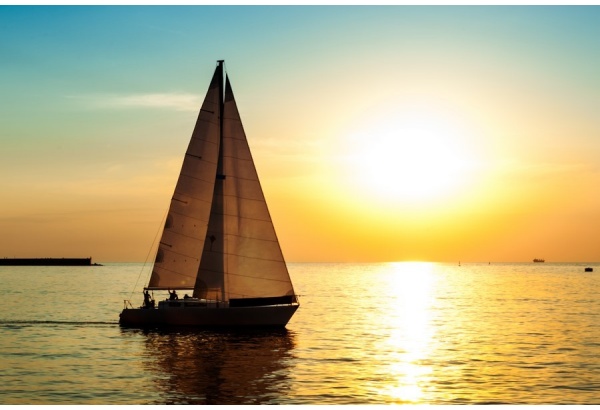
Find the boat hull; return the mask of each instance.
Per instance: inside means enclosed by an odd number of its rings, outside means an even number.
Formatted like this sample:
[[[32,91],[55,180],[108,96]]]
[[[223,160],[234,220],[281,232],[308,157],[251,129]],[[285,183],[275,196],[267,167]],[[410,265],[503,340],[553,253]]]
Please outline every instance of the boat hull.
[[[217,327],[284,327],[298,308],[299,304],[289,305],[259,306],[249,307],[199,307],[195,308],[185,307],[162,309],[150,308],[124,309],[120,315],[119,325],[127,327],[178,326]]]

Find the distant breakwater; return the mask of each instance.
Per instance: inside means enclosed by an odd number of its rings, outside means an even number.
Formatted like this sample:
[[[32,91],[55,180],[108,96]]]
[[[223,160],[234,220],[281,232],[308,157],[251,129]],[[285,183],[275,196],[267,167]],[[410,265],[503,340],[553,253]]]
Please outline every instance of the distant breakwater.
[[[92,257],[88,258],[0,258],[0,266],[101,266],[100,264],[92,263]]]

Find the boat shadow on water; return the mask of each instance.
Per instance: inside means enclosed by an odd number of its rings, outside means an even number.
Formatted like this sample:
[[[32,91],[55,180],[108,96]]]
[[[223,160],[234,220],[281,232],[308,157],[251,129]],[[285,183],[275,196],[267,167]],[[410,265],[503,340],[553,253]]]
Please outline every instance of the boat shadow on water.
[[[122,332],[130,332],[144,337],[144,367],[159,397],[149,404],[277,404],[290,388],[292,382],[290,376],[294,360],[295,334],[283,328],[253,329],[242,330],[225,328],[211,329],[199,329],[191,327],[156,327],[158,328],[135,329],[122,328]]]

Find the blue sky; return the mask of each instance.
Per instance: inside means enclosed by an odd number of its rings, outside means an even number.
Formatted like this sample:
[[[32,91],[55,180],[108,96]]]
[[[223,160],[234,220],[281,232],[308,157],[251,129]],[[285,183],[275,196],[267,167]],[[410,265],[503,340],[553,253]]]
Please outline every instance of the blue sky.
[[[485,192],[487,204],[502,202],[505,210],[487,208],[486,221],[506,214],[506,224],[520,225],[535,207],[526,193],[544,188],[538,198],[564,197],[562,184],[575,178],[582,182],[575,196],[592,190],[598,174],[600,85],[600,7],[594,6],[155,6],[0,6],[0,142],[4,156],[0,168],[4,199],[0,213],[0,247],[17,256],[58,256],[67,248],[116,260],[139,260],[163,214],[200,104],[217,59],[224,59],[267,193],[273,195],[272,213],[281,220],[282,241],[296,260],[324,258],[309,246],[315,227],[332,221],[322,238],[336,260],[362,252],[365,226],[347,233],[343,219],[331,215],[362,215],[366,208],[356,205],[352,173],[364,165],[348,165],[363,147],[349,136],[389,119],[389,128],[405,129],[393,119],[406,117],[403,110],[414,110],[440,124],[445,117],[467,130],[459,139],[486,167],[478,188],[471,186],[472,204],[484,201],[474,192]],[[443,259],[468,250],[475,238],[489,238],[488,253],[498,248],[497,258],[522,259],[522,252],[491,239],[509,235],[496,226],[484,232],[466,233],[464,249],[455,246],[436,253],[406,244],[410,251],[392,249],[380,259],[410,258]],[[548,210],[544,217],[570,221],[599,220],[593,208],[600,200],[594,190],[588,209],[572,210],[572,203]],[[410,232],[393,225],[398,235],[376,220],[387,241],[409,244]],[[559,250],[567,228],[567,222],[543,246]],[[584,252],[562,258],[597,258],[587,244]],[[438,242],[449,243],[442,229],[431,232]],[[480,187],[495,186],[500,198]],[[533,183],[516,188],[515,180]],[[304,209],[295,209],[290,202],[305,204]],[[121,242],[112,246],[110,237],[119,237]],[[340,210],[335,198],[346,198]],[[50,246],[53,237],[65,238]]]

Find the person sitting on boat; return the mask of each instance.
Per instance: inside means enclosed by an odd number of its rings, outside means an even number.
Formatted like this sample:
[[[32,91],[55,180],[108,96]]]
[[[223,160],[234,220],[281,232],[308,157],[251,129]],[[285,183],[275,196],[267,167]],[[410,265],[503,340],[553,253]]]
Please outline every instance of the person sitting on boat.
[[[187,293],[184,295],[184,299],[188,299],[191,298]]]
[[[171,290],[168,290],[170,296],[169,300],[177,300],[178,298],[178,296],[175,290],[174,289],[171,293]]]
[[[147,289],[145,290],[144,291],[144,307],[149,308],[155,307],[154,306],[154,299],[153,301]]]

